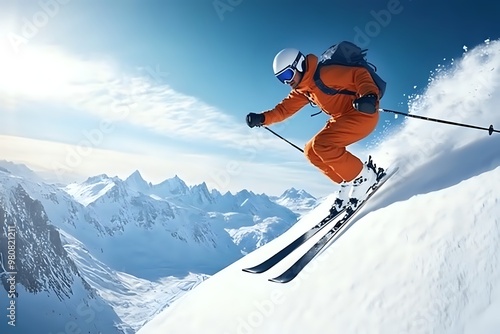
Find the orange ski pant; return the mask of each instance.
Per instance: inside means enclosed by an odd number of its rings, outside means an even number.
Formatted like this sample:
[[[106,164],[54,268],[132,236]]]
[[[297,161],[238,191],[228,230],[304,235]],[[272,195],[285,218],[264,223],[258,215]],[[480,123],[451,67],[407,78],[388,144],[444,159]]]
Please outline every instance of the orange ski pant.
[[[337,118],[329,120],[323,129],[318,132],[305,146],[304,153],[310,162],[320,170],[335,183],[340,183],[344,181],[352,181],[361,171],[364,163],[358,158],[346,150],[346,146],[354,143],[366,137],[375,129],[379,119],[379,113],[369,114],[363,113],[353,109]]]

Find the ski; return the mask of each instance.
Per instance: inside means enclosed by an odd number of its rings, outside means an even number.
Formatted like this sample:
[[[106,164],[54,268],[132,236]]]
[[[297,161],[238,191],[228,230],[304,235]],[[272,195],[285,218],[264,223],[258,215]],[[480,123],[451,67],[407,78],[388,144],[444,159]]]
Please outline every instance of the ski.
[[[266,260],[259,264],[255,266],[248,268],[241,269],[244,271],[250,273],[263,273],[271,268],[304,243],[325,227],[327,225],[341,215],[346,209],[334,214],[330,214],[324,218],[322,220],[285,247],[275,254]]]
[[[348,208],[347,211],[343,217],[315,244],[299,259],[290,267],[277,277],[269,279],[269,281],[280,283],[287,283],[294,279],[307,264],[335,237],[342,228],[344,226],[356,215],[367,202],[382,186],[386,182],[399,170],[396,167],[395,169],[386,174],[372,190],[365,200],[359,204],[357,208],[353,210]]]

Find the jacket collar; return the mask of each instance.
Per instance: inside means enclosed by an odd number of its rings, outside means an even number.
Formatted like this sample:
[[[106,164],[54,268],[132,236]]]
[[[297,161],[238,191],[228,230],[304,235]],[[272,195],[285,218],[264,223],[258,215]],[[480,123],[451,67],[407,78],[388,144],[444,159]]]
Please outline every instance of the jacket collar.
[[[306,57],[306,68],[301,81],[295,89],[296,90],[300,92],[309,91],[311,90],[314,85],[314,74],[317,68],[318,58],[316,55],[312,54],[308,54]]]

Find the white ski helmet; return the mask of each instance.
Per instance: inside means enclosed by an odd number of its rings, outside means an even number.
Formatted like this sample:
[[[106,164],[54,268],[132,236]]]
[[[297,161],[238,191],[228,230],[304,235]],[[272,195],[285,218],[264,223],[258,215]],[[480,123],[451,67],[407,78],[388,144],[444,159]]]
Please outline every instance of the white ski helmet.
[[[285,48],[276,54],[273,63],[273,67],[274,73],[281,82],[286,83],[293,78],[295,71],[303,72],[304,68],[304,64],[305,58],[303,54],[299,50],[292,48]]]

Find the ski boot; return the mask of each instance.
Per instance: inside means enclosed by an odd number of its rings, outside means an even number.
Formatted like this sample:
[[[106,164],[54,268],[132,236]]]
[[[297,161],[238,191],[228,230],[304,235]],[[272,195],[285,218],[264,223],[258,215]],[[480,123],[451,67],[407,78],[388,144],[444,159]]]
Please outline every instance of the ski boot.
[[[377,168],[373,162],[370,155],[367,163],[366,161],[360,173],[352,182],[352,187],[349,196],[349,204],[352,209],[355,210],[359,204],[363,202],[366,198],[369,193],[378,183],[385,175],[385,171],[381,168]]]
[[[349,202],[349,194],[351,190],[352,184],[351,182],[347,182],[345,181],[340,184],[340,188],[337,193],[337,197],[335,201],[330,209],[330,217],[334,217],[341,213],[347,206]]]

